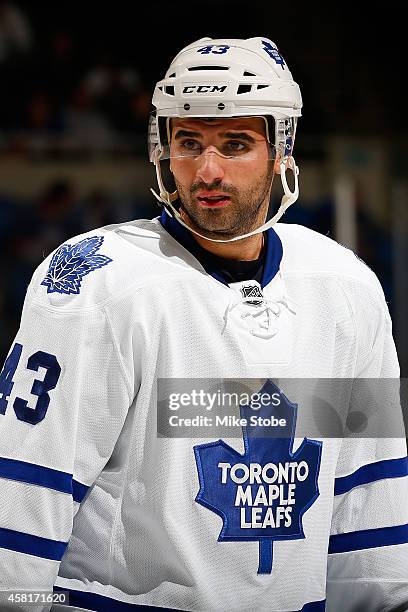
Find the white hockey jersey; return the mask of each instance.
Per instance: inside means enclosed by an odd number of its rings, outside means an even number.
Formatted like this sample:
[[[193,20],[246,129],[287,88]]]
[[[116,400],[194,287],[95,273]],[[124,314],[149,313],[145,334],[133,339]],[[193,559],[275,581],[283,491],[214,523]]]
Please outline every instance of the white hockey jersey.
[[[162,379],[259,379],[261,384],[270,379],[398,378],[399,372],[387,306],[377,277],[351,252],[331,240],[301,226],[278,224],[270,231],[263,282],[226,283],[210,274],[172,232],[155,219],[102,228],[69,240],[38,267],[28,288],[19,331],[0,376],[0,585],[4,591],[0,610],[48,610],[51,604],[26,604],[6,599],[9,591],[69,590],[71,607],[54,605],[54,610],[129,610],[142,606],[198,611],[339,612],[408,610],[408,467],[405,437],[357,438],[326,437],[292,440],[293,446],[283,450],[275,440],[240,438],[169,438],[157,436],[157,380]],[[290,481],[276,472],[291,468],[293,473]]]

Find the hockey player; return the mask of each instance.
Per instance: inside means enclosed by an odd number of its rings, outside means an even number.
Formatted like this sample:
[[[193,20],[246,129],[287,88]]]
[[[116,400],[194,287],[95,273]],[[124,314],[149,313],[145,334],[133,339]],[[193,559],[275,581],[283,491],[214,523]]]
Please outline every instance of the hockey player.
[[[102,228],[67,241],[39,266],[28,289],[18,334],[0,375],[0,568],[1,610],[49,610],[51,603],[43,597],[55,589],[53,610],[131,610],[140,606],[201,611],[396,611],[408,610],[408,463],[404,436],[380,437],[303,436],[298,424],[309,416],[301,397],[285,399],[271,379],[398,379],[399,371],[387,307],[377,277],[348,250],[307,228],[276,223],[298,194],[298,170],[292,155],[297,122],[302,106],[299,89],[274,43],[264,37],[245,40],[200,40],[186,47],[174,59],[164,79],[157,84],[152,102],[156,108],[149,132],[150,157],[156,166],[162,217]],[[185,388],[190,380],[259,379],[258,414],[269,427],[285,426],[285,436],[272,438],[250,432],[248,405],[240,404],[240,438],[157,436],[164,412],[159,381]],[[284,194],[278,211],[267,216],[273,178],[280,178]],[[170,406],[175,424],[177,407],[188,403],[188,394],[173,393]],[[211,393],[195,390],[190,403],[206,398],[206,418],[210,419]],[[352,411],[357,393],[351,392],[347,408]]]

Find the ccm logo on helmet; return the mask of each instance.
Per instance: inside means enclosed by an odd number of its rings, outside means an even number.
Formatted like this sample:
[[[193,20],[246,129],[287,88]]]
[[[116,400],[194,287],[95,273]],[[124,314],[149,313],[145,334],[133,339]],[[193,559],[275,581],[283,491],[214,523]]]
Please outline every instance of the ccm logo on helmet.
[[[214,85],[188,85],[183,88],[182,92],[183,94],[200,93],[207,93],[224,92],[228,85],[220,85],[222,86]]]

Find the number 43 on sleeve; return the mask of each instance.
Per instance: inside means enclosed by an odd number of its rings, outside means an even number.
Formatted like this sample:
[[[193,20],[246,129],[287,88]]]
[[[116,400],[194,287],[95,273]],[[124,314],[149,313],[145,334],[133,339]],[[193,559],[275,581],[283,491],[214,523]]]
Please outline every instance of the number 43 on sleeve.
[[[29,357],[26,366],[27,369],[37,371],[41,366],[47,370],[43,380],[35,379],[32,386],[31,394],[38,397],[34,408],[29,407],[26,399],[18,397],[14,400],[13,408],[18,419],[34,425],[43,420],[46,415],[50,401],[50,397],[48,392],[56,387],[61,372],[61,368],[56,357],[53,355],[42,351],[38,351]],[[7,409],[8,403],[14,384],[13,379],[21,358],[23,347],[20,343],[15,343],[12,350],[6,360],[3,368],[0,374],[0,414],[4,415]]]

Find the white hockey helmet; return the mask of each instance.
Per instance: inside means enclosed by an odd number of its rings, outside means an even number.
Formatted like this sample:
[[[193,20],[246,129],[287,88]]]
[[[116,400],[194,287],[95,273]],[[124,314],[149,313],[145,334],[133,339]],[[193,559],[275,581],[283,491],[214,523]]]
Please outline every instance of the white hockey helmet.
[[[279,209],[272,219],[250,233],[227,240],[213,240],[217,242],[227,242],[240,239],[264,231],[276,223],[286,210],[298,198],[298,169],[292,155],[296,130],[297,117],[301,115],[302,101],[299,87],[294,81],[285,61],[272,41],[262,37],[246,39],[219,39],[203,38],[182,49],[173,60],[164,78],[156,84],[152,102],[156,109],[150,120],[149,131],[149,158],[155,165],[160,194],[153,193],[160,202],[164,204],[166,212],[190,230],[199,235],[184,223],[174,203],[178,196],[177,191],[170,193],[164,186],[160,168],[160,161],[169,145],[169,122],[171,117],[186,118],[222,118],[259,116],[267,118],[267,138],[276,151],[280,165],[280,174],[284,193]],[[286,179],[286,172],[288,168],[294,173],[294,188],[291,192]]]

